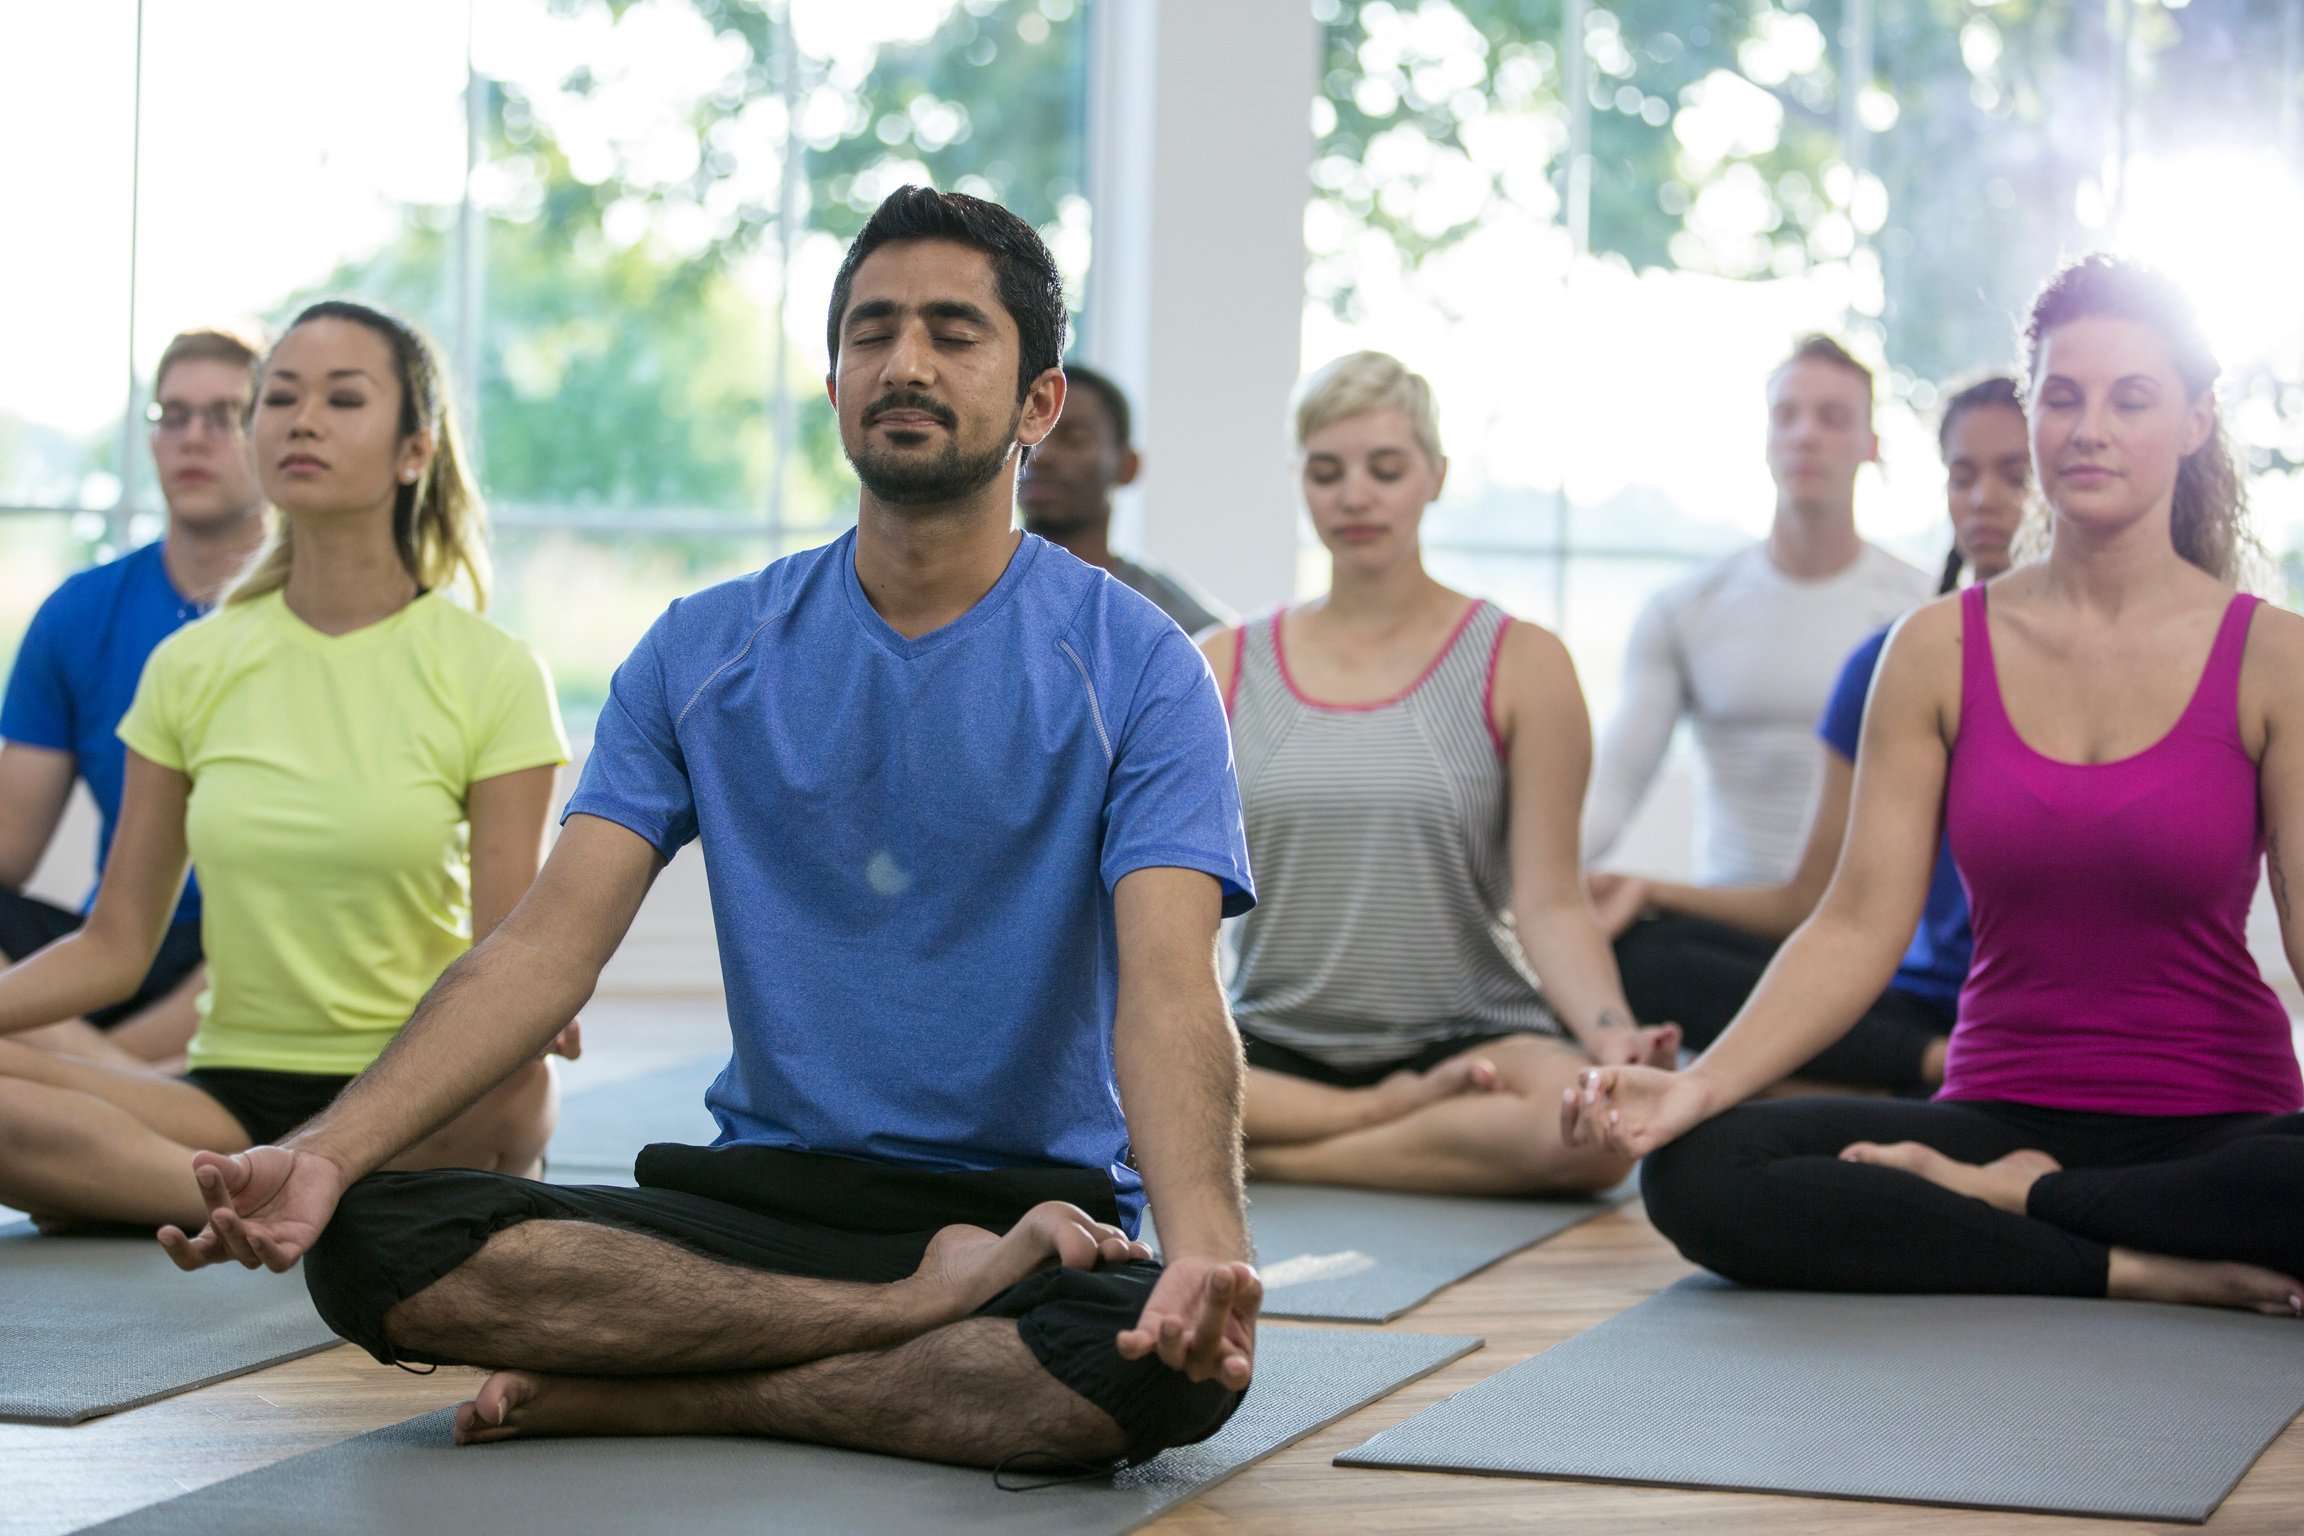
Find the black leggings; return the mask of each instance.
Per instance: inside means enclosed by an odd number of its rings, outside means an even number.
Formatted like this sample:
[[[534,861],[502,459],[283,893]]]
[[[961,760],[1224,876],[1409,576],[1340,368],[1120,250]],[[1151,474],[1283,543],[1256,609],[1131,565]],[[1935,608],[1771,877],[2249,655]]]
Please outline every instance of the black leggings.
[[[1775,942],[1706,919],[1667,915],[1638,921],[1616,941],[1615,953],[1629,1003],[1639,1021],[1679,1023],[1689,1049],[1704,1050],[1720,1035],[1748,999],[1779,947]],[[1841,1085],[1909,1092],[1935,1086],[1923,1077],[1922,1062],[1930,1046],[1951,1033],[1953,1015],[1914,995],[1891,987],[1855,1023],[1844,1036],[1800,1069],[1799,1075]]]
[[[1817,1096],[1740,1105],[1703,1124],[1646,1158],[1641,1182],[1650,1218],[1687,1258],[1740,1283],[1779,1288],[1868,1292],[2105,1295],[2111,1247],[2190,1259],[2246,1262],[2304,1279],[2304,1114],[2156,1117],[2058,1110],[2004,1102],[1914,1102]],[[1901,1170],[1841,1161],[1837,1153],[1854,1141],[1918,1141],[1962,1162],[1984,1163],[2021,1149],[2043,1150],[2064,1166],[2033,1184],[2026,1215],[2010,1214]]]

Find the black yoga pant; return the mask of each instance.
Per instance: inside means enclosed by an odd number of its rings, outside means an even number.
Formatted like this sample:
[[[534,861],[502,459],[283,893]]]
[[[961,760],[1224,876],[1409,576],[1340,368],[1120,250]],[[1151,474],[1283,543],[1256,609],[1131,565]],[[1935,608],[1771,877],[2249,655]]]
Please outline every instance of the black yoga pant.
[[[2005,1102],[1910,1102],[1815,1096],[1741,1105],[1708,1121],[1646,1158],[1641,1182],[1651,1220],[1690,1260],[1741,1283],[1780,1288],[1865,1292],[2105,1295],[2111,1247],[2191,1259],[2246,1262],[2304,1279],[2304,1114],[2155,1117],[2058,1110]],[[1854,1141],[1919,1141],[1961,1162],[1984,1163],[2021,1149],[2043,1150],[2064,1166],[2034,1183],[2026,1215],[2010,1214],[1901,1170],[1840,1161],[1839,1151]]]
[[[1706,919],[1667,915],[1638,921],[1618,939],[1614,949],[1629,1003],[1639,1021],[1679,1023],[1689,1049],[1704,1050],[1720,1035],[1748,999],[1778,949],[1777,943]],[[1799,1075],[1837,1084],[1905,1092],[1934,1087],[1922,1074],[1923,1059],[1932,1044],[1952,1032],[1953,1015],[1929,1002],[1892,986],[1855,1023],[1846,1034],[1799,1070]]]

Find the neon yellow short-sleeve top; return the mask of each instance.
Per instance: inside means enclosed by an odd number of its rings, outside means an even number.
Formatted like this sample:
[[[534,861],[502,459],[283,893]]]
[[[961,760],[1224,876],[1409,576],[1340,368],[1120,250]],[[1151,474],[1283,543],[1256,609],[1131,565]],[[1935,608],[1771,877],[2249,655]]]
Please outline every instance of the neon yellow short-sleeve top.
[[[439,975],[471,942],[468,788],[480,780],[569,760],[547,668],[532,650],[494,624],[432,593],[379,623],[331,637],[298,620],[277,590],[184,627],[153,651],[118,735],[134,752],[191,780],[186,840],[205,895],[202,932],[210,978],[189,1052],[189,1065],[351,1076],[377,1058]]]

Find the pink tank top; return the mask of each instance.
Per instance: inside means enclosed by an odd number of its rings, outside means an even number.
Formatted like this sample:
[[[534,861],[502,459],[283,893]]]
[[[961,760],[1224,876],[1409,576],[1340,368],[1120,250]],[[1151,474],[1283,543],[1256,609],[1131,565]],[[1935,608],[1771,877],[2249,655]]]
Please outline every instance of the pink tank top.
[[[1972,907],[1976,948],[1951,1041],[1942,1099],[2015,1101],[2055,1108],[2143,1115],[2292,1112],[2304,1103],[2304,1087],[2286,1013],[2255,967],[2244,934],[2264,852],[2257,773],[2238,732],[2238,680],[2255,597],[2237,594],[2226,611],[2195,693],[2172,731],[2141,753],[2115,762],[2081,766],[2044,757],[2021,741],[2004,710],[1986,618],[1986,587],[1963,594],[1963,700],[1945,798],[1949,837]]]

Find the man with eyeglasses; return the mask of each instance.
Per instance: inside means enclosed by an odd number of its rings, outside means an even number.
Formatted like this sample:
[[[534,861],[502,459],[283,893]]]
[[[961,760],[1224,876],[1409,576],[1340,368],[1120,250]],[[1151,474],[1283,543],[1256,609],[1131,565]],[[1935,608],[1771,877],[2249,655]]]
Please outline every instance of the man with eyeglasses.
[[[244,425],[253,394],[261,347],[248,337],[220,328],[202,328],[175,336],[162,354],[148,414],[152,455],[168,517],[163,539],[67,580],[39,609],[23,641],[0,706],[0,965],[22,958],[79,927],[94,895],[75,913],[22,893],[58,827],[76,777],[86,782],[100,814],[97,868],[101,872],[121,804],[125,752],[115,733],[151,651],[179,627],[206,612],[264,539],[263,505]],[[197,884],[188,882],[171,927],[143,983],[128,1001],[89,1016],[17,1035],[18,1041],[126,1065],[145,1065],[179,1056],[195,1022],[194,1001],[203,983]]]

